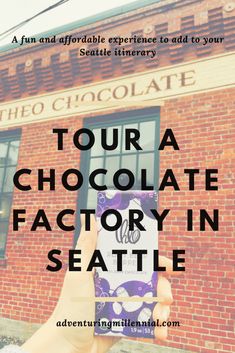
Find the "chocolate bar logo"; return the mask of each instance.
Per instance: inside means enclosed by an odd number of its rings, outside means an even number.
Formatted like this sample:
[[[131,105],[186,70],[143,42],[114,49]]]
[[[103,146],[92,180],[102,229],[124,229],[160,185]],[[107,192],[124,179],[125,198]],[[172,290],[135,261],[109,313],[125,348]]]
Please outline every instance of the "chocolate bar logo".
[[[116,239],[118,243],[126,244],[130,243],[131,244],[135,244],[140,240],[140,236],[141,234],[139,229],[136,229],[131,231],[129,228],[129,224],[127,219],[125,219],[122,223],[121,227],[117,230],[116,231]]]

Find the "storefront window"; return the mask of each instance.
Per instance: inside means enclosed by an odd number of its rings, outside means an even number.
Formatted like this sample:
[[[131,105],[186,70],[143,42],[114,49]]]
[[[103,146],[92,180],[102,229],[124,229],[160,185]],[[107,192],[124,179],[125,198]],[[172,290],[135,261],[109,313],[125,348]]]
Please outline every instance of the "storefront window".
[[[0,257],[3,257],[5,252],[6,243],[10,213],[12,203],[13,187],[13,177],[16,170],[17,163],[18,159],[18,155],[20,139],[20,133],[17,129],[17,132],[1,132],[0,135]]]
[[[157,186],[159,165],[158,156],[159,126],[159,114],[155,109],[155,113],[143,115],[144,114],[138,114],[133,117],[133,113],[128,116],[126,113],[122,118],[115,119],[115,116],[110,116],[110,120],[106,119],[104,122],[94,121],[92,123],[88,122],[88,128],[92,130],[96,138],[97,143],[93,147],[90,152],[86,153],[81,165],[82,169],[86,169],[84,174],[89,173],[98,168],[103,168],[108,170],[107,174],[96,178],[96,182],[102,185],[104,184],[111,189],[113,188],[113,176],[115,172],[122,168],[129,169],[135,175],[135,189],[140,189],[140,169],[147,169],[147,180],[149,185]],[[140,130],[140,138],[139,143],[142,148],[141,152],[132,147],[128,152],[125,148],[125,143],[123,137],[127,128],[132,129],[132,128]],[[118,129],[118,133],[119,139],[117,148],[112,151],[103,150],[100,144],[100,136],[102,127],[108,130],[107,131],[109,142],[112,143],[113,129]],[[87,191],[84,195],[85,202],[83,207],[92,208],[96,208],[97,192],[87,185]]]

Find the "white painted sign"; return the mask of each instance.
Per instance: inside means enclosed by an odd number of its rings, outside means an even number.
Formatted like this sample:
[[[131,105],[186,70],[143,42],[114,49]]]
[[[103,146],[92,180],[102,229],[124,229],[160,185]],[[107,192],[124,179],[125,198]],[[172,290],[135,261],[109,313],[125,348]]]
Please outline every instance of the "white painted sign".
[[[118,108],[153,106],[160,105],[162,101],[186,95],[231,87],[235,87],[235,52],[231,52],[226,54],[163,68],[109,80],[51,93],[4,103],[0,104],[0,128],[56,119],[82,115],[97,112],[103,112],[109,109]]]

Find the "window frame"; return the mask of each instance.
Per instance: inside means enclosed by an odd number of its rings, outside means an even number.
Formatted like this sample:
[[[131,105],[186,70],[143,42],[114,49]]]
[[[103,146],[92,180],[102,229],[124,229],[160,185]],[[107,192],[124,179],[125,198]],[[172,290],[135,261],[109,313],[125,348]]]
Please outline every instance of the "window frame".
[[[155,121],[155,145],[156,147],[153,152],[154,154],[154,164],[158,167],[154,175],[154,185],[157,191],[159,180],[159,174],[160,156],[158,148],[160,141],[160,107],[152,107],[143,109],[122,112],[105,115],[98,116],[90,118],[85,118],[83,121],[83,128],[92,129],[114,127],[118,125],[128,125],[132,123]],[[79,169],[84,177],[84,183],[81,189],[79,190],[77,198],[77,203],[76,207],[78,216],[76,218],[76,229],[74,235],[74,245],[75,245],[80,232],[81,226],[80,221],[79,210],[87,208],[88,186],[88,176],[91,158],[91,150],[86,151],[81,151],[80,158],[80,167]],[[125,154],[117,153],[117,155],[123,155]],[[112,154],[111,154],[110,156],[116,156]]]
[[[11,167],[15,167],[17,169],[18,162],[19,156],[19,152],[22,132],[21,129],[16,129],[14,130],[0,131],[0,142],[2,143],[6,142],[10,143],[12,141],[18,140],[19,142],[19,146],[17,160],[15,164],[8,164],[7,162],[9,155],[9,151],[10,149],[8,144],[8,147],[6,157],[6,161],[1,168],[3,168],[4,169],[3,178],[2,184],[0,190],[0,199],[4,197],[2,196],[8,195],[6,196],[11,196],[10,205],[10,209],[9,213],[7,217],[3,219],[0,219],[0,223],[5,224],[3,223],[7,223],[6,236],[4,249],[2,251],[0,248],[0,259],[5,258],[6,248],[9,229],[10,218],[13,200],[14,190],[14,186],[12,190],[13,191],[6,191],[5,193],[3,189],[4,187],[5,180],[7,168]]]

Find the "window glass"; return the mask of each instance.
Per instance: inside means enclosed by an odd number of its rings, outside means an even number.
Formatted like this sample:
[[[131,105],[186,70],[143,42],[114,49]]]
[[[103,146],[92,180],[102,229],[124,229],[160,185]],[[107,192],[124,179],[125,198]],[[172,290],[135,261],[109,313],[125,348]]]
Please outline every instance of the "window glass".
[[[107,173],[104,180],[105,180],[105,184],[109,187],[113,188],[113,177],[114,173],[118,171],[120,169],[119,166],[120,156],[113,156],[111,157],[106,157],[105,162],[105,169],[107,169]]]
[[[8,142],[0,142],[0,166],[4,166],[6,164],[6,160],[8,147]]]
[[[103,164],[104,162],[103,158],[92,158],[90,161],[90,170],[89,175],[95,170],[102,168],[103,168]],[[100,185],[102,181],[103,176],[102,174],[98,174],[95,178],[95,182]]]
[[[101,145],[101,129],[94,129],[93,132],[95,138],[95,142],[92,148],[91,149],[91,157],[96,156],[102,155],[104,151]]]
[[[96,180],[97,184],[101,181],[101,185],[106,184],[108,188],[114,188],[113,183],[113,174],[121,168],[129,169],[134,174],[136,183],[133,188],[139,189],[141,184],[140,175],[140,169],[147,169],[147,181],[149,185],[157,185],[157,176],[158,168],[155,157],[158,152],[156,145],[156,127],[157,121],[155,117],[151,120],[147,120],[139,118],[129,120],[128,123],[123,123],[117,124],[117,122],[110,127],[108,121],[106,126],[105,123],[98,128],[90,126],[88,127],[93,130],[96,140],[95,147],[91,149],[90,154],[87,155],[90,161],[88,169],[89,173],[98,168],[103,168],[107,169],[107,174],[105,177],[97,176]],[[125,151],[125,129],[136,129],[140,131],[140,139],[139,143],[143,150],[139,151],[132,146],[131,150]],[[113,130],[114,128],[118,129],[119,138],[118,147],[113,151],[106,151],[100,147],[101,143],[101,128],[107,128],[108,140],[109,145],[113,140]],[[89,188],[87,195],[87,207],[92,208],[96,208],[97,202],[97,191]],[[125,186],[128,182],[129,178],[123,174],[123,177],[119,177],[119,182]]]
[[[18,157],[19,145],[19,141],[13,141],[10,143],[9,150],[8,161],[8,165],[16,165],[17,163]]]
[[[122,156],[122,163],[121,168],[123,168],[127,169],[131,171],[135,177],[135,181],[137,182],[136,177],[136,170],[137,154],[133,154],[129,155],[126,155]],[[127,176],[123,175],[122,179],[121,180],[121,176],[119,180],[120,184],[126,186],[129,180],[129,179]],[[137,186],[133,187],[136,188],[136,187]]]
[[[3,194],[0,201],[0,221],[4,220],[8,220],[10,213],[11,206],[12,196],[8,194]]]
[[[114,137],[113,139],[114,133],[114,129],[117,129],[118,131],[117,136],[118,134],[118,143],[117,147],[113,150],[108,151],[108,150],[106,151],[107,155],[113,154],[117,154],[120,153],[121,144],[122,134],[122,127],[120,126],[112,126],[107,129],[107,141],[108,145],[112,145],[113,143]]]
[[[127,124],[123,126],[123,134],[122,148],[122,152],[123,154],[131,152],[136,152],[136,150],[135,148],[131,143],[130,150],[126,150],[126,148],[125,137],[126,133],[124,133],[124,130],[129,129],[137,129],[138,131],[138,124],[136,123],[132,124]],[[134,137],[134,133],[131,133],[130,137]]]
[[[0,222],[0,256],[3,256],[5,251],[5,247],[7,234],[8,228],[8,222]]]
[[[139,182],[141,179],[141,169],[146,169],[147,179],[148,184],[150,185],[154,185],[154,154],[152,153],[148,153],[146,154],[144,153],[139,155],[139,159],[138,178]]]
[[[6,167],[5,171],[5,175],[3,187],[3,192],[12,192],[13,190],[13,178],[15,173],[16,167]]]
[[[18,157],[19,145],[20,141],[18,132],[16,136],[10,136],[8,137],[2,133],[0,135],[0,257],[4,256],[6,241],[7,240],[8,226],[12,201],[13,190],[14,186],[13,183],[13,179],[16,169]]]
[[[4,167],[0,167],[0,192],[1,192],[3,185],[3,180],[5,172],[5,168]]]
[[[140,123],[140,146],[142,147],[143,151],[154,150],[155,146],[155,122],[153,121],[148,121],[150,122],[146,122]]]
[[[90,209],[96,209],[97,205],[97,191],[93,189],[89,189],[88,192],[88,199],[87,208]]]

